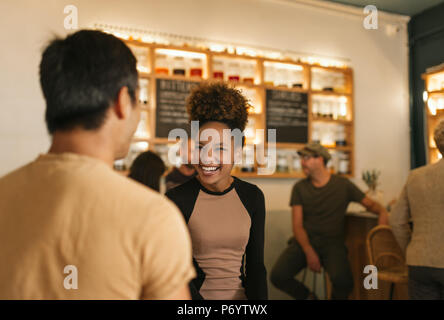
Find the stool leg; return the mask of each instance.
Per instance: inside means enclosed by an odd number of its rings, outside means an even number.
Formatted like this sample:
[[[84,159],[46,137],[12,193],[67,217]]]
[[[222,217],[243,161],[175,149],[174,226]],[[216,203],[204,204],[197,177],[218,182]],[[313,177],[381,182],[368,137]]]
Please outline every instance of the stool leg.
[[[390,295],[389,299],[392,300],[393,300],[394,289],[395,283],[393,282],[391,282],[390,287]]]
[[[327,300],[328,300],[327,284],[327,278],[325,270],[323,268],[324,287],[324,299]]]
[[[315,272],[313,272],[313,285],[312,290],[314,295],[316,291],[316,283],[317,273]]]

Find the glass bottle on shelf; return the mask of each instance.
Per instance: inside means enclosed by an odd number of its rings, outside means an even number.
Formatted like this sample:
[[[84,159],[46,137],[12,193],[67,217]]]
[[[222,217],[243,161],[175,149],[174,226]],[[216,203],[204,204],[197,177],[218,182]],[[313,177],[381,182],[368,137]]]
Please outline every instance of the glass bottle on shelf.
[[[264,72],[265,70],[264,84],[268,86],[274,86],[275,84],[276,70],[273,66],[269,65],[267,65],[266,67],[265,65]]]
[[[325,105],[325,114],[326,118],[331,119],[333,118],[333,101],[330,99],[325,99],[324,103]]]
[[[193,77],[198,77],[202,78],[203,75],[202,60],[198,58],[194,58],[191,60],[190,69],[190,76]]]
[[[143,105],[144,105],[145,109],[148,104],[148,80],[146,79],[139,79],[139,89],[140,87],[139,94],[139,103]]]
[[[342,72],[338,72],[333,75],[333,85],[334,91],[340,92],[344,92],[346,88],[345,87],[345,76]]]
[[[174,57],[173,64],[174,67],[173,72],[174,75],[180,75],[185,76],[186,72],[185,68],[185,64],[184,57],[179,56],[175,56],[177,57]]]
[[[323,72],[323,78],[324,78],[322,90],[327,91],[334,91],[334,74],[333,74],[330,72]]]
[[[168,65],[167,56],[163,54],[157,54],[156,56],[155,65],[156,65],[155,69],[155,73],[158,74],[163,74],[167,75],[169,74],[169,70]]]
[[[275,85],[281,87],[288,87],[288,74],[287,69],[283,68],[279,68],[277,69],[276,70],[276,78]]]
[[[339,103],[339,113],[338,118],[341,120],[347,120],[348,115],[347,106],[347,99],[345,98],[340,98]]]
[[[317,122],[313,123],[312,133],[312,137],[311,138],[312,142],[320,144],[321,140],[321,136],[320,127],[321,123]]]
[[[238,62],[230,62],[228,65],[228,79],[229,81],[238,82],[240,81],[240,66]]]
[[[345,126],[343,125],[337,125],[336,128],[336,145],[339,146],[346,146],[346,139]]]
[[[349,156],[347,153],[343,152],[339,153],[339,158],[338,173],[341,174],[348,174],[349,172]]]
[[[215,79],[224,80],[224,62],[219,60],[214,60],[213,65],[213,78]]]

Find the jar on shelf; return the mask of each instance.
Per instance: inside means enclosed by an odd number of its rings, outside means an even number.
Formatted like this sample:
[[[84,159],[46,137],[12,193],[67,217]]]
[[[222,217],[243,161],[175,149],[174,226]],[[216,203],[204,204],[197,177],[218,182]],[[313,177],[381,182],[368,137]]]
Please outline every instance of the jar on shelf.
[[[215,60],[213,63],[213,78],[216,79],[220,80],[224,80],[224,62],[219,60]]]
[[[250,84],[254,84],[255,72],[255,65],[251,63],[244,63],[241,68],[241,70],[242,82]]]
[[[193,77],[198,77],[202,78],[203,75],[202,60],[198,58],[194,58],[191,60],[190,69],[190,76]]]
[[[184,57],[180,56],[175,56],[173,62],[173,74],[176,75],[180,75],[185,76],[186,72],[185,68],[185,64]]]
[[[292,70],[290,73],[290,81],[291,87],[296,88],[303,88],[304,80],[303,74],[302,70]]]
[[[323,72],[323,76],[324,78],[322,90],[325,91],[334,91],[334,74],[330,72]]]
[[[334,148],[336,145],[334,128],[334,124],[330,124],[326,123],[328,124],[322,124],[321,143],[324,147],[330,148]]]
[[[228,69],[227,71],[228,75],[228,79],[229,81],[238,82],[240,81],[240,66],[238,62],[230,62],[228,65]]]
[[[264,73],[265,71],[264,78],[264,84],[267,86],[273,86],[275,85],[276,75],[276,68],[273,68],[275,67],[269,65],[264,68]]]
[[[294,172],[296,173],[301,171],[302,169],[300,156],[296,153],[294,153],[292,159],[292,172]]]
[[[288,161],[286,156],[287,155],[282,152],[279,152],[277,158],[277,166],[276,171],[280,173],[284,173],[288,172]]]
[[[318,99],[313,99],[312,102],[312,115],[315,117],[319,117],[320,115],[320,104]]]
[[[163,54],[157,54],[156,56],[155,65],[156,65],[155,69],[155,73],[158,74],[163,74],[167,75],[169,74],[169,70],[168,65],[167,56]]]
[[[243,156],[241,168],[241,172],[248,172],[250,173],[255,171],[254,162],[254,146],[252,145],[248,145],[244,147],[243,152]]]

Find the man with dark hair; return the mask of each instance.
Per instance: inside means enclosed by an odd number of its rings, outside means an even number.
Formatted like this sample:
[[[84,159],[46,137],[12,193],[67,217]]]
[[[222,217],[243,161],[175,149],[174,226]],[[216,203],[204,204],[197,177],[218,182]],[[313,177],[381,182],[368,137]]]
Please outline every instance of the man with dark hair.
[[[138,82],[135,57],[124,43],[114,36],[98,31],[82,30],[65,38],[52,41],[43,52],[40,68],[41,87],[46,101],[46,123],[53,140],[49,152],[41,155],[34,161],[0,179],[0,274],[0,299],[189,299],[188,284],[195,274],[192,264],[190,239],[182,217],[173,204],[157,193],[113,171],[113,161],[127,155],[130,142],[140,117],[140,107],[137,102]]]
[[[353,201],[361,203],[368,211],[379,214],[379,224],[388,224],[388,213],[381,205],[369,198],[351,182],[346,178],[331,174],[326,165],[331,157],[327,149],[317,143],[310,143],[298,152],[302,159],[302,167],[307,177],[296,183],[293,188],[290,204],[292,208],[293,228],[294,235],[289,241],[288,246],[278,259],[271,273],[271,282],[278,288],[296,299],[312,299],[317,298],[302,283],[294,278],[302,269],[308,266],[313,272],[320,272],[323,265],[332,283],[332,299],[347,299],[353,288],[353,280],[347,256],[347,249],[345,245],[344,222],[345,214],[349,203]]]

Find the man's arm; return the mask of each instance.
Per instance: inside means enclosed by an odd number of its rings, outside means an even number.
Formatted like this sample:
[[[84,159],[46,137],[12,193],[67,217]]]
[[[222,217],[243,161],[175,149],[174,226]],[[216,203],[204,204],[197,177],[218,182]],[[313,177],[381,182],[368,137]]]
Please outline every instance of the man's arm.
[[[293,233],[295,238],[302,248],[306,256],[307,264],[310,268],[312,270],[316,272],[320,272],[321,264],[318,256],[316,252],[311,245],[306,231],[303,226],[303,210],[301,205],[294,205],[292,207]]]
[[[368,211],[379,215],[378,222],[379,225],[388,225],[389,221],[388,213],[384,207],[380,204],[377,202],[366,196],[362,199],[361,203],[367,210]]]
[[[401,248],[404,252],[407,246],[411,239],[411,235],[412,231],[409,224],[410,215],[410,211],[408,199],[407,195],[406,186],[405,186],[402,191],[401,195],[398,201],[395,205],[391,213],[390,218],[390,224],[392,228],[393,233]]]

